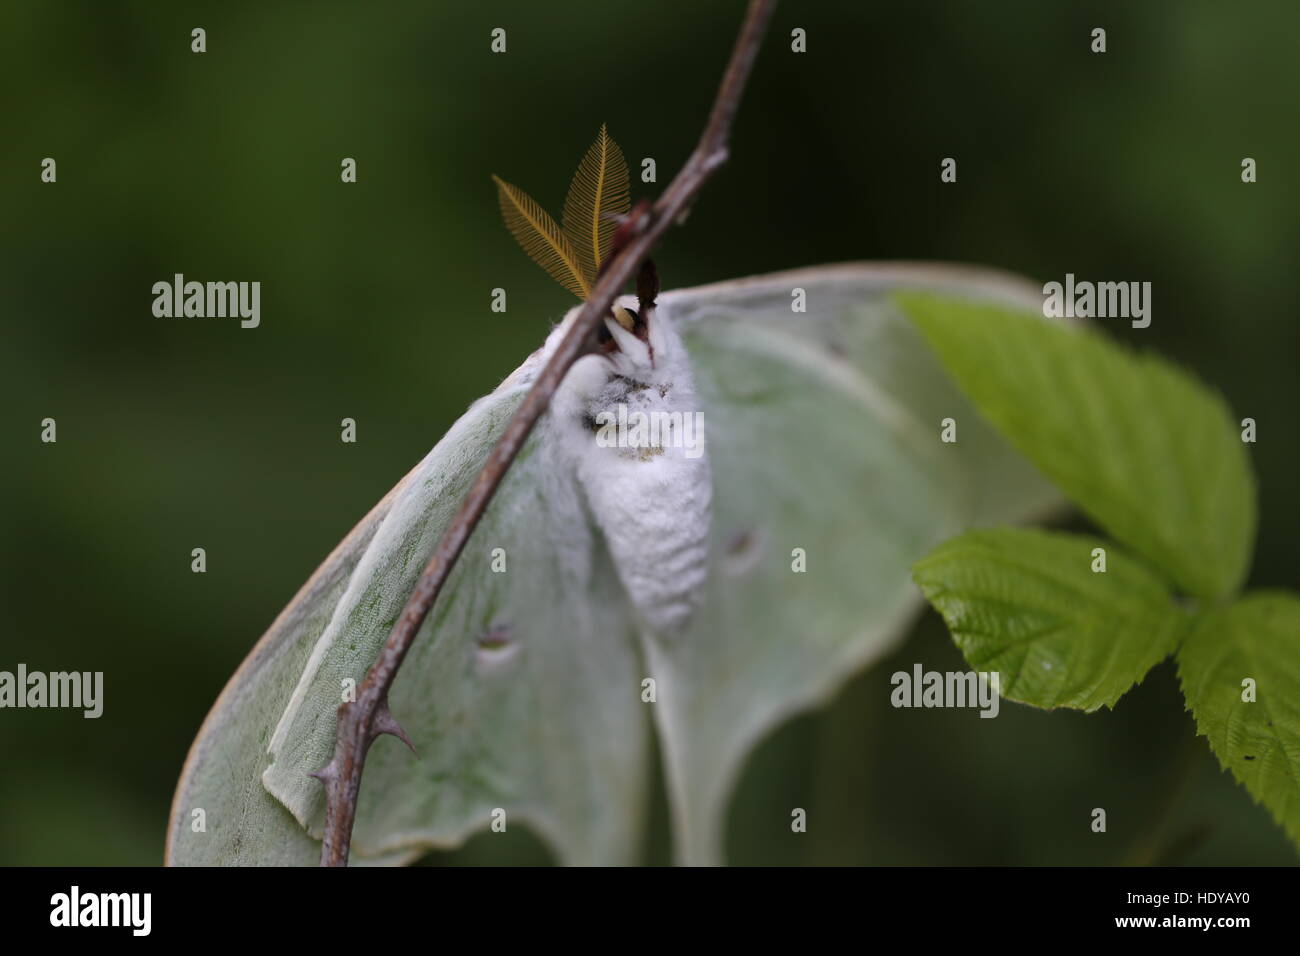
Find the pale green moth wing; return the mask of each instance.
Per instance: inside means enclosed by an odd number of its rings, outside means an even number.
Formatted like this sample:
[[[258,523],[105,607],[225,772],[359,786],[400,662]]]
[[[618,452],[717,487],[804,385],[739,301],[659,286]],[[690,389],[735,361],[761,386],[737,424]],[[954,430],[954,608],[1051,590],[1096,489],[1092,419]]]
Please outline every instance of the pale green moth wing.
[[[576,506],[576,488],[547,477],[545,451],[535,439],[525,447],[479,525],[403,666],[390,695],[391,709],[418,747],[418,759],[393,737],[378,739],[367,760],[352,845],[353,863],[401,861],[429,848],[457,845],[473,832],[494,825],[530,825],[566,863],[631,862],[640,844],[651,726],[638,692],[642,674],[626,604],[603,547]],[[536,371],[536,356],[494,393],[473,406],[395,493],[383,521],[365,546],[307,658],[297,654],[287,689],[282,680],[271,687],[273,701],[258,712],[257,738],[223,741],[221,746],[242,756],[203,773],[207,793],[266,787],[277,815],[245,817],[223,840],[251,847],[242,862],[315,862],[323,813],[323,789],[308,773],[327,763],[333,750],[336,711],[349,680],[361,682],[445,527]],[[313,855],[286,859],[274,841],[313,846]],[[183,826],[181,799],[172,828]]]
[[[789,715],[827,700],[847,678],[887,652],[905,633],[922,602],[911,580],[911,565],[938,543],[968,525],[1027,520],[1060,505],[1060,496],[986,426],[951,383],[891,296],[907,288],[1022,305],[1040,301],[1032,287],[999,273],[958,267],[866,263],[818,268],[663,294],[659,308],[674,318],[692,356],[714,483],[713,540],[707,598],[687,632],[673,638],[643,635],[649,675],[656,680],[657,701],[652,708],[661,736],[680,859],[691,864],[719,862],[725,806],[743,759],[760,738]],[[941,421],[955,420],[957,442],[941,442]],[[806,312],[793,311],[800,289]]]
[[[259,641],[223,689],[192,744],[173,798],[164,861],[170,865],[315,865],[321,846],[302,830],[287,810],[265,790],[259,777],[269,762],[266,745],[320,635],[325,629],[351,575],[394,500],[409,479],[409,475],[367,514],[321,565]]]
[[[640,843],[651,725],[637,691],[642,674],[627,608],[612,568],[578,500],[578,491],[548,458],[542,431],[525,446],[476,530],[417,639],[390,693],[390,708],[420,750],[417,759],[392,737],[377,741],[368,758],[352,841],[353,854],[362,858],[457,844],[489,825],[530,825],[565,863],[631,862]],[[453,514],[532,378],[520,374],[458,421],[400,493],[360,562],[271,739],[272,761],[262,782],[315,837],[322,833],[323,789],[308,773],[328,763],[334,747],[335,712],[348,681],[362,681]]]

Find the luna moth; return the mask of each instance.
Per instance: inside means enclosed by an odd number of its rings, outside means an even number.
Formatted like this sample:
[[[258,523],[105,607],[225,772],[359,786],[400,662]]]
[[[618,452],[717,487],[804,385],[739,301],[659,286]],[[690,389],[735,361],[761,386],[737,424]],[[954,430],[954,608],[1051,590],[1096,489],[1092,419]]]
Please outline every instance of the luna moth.
[[[1057,506],[1058,494],[977,418],[891,297],[903,289],[1038,308],[1038,289],[995,270],[933,264],[850,262],[618,300],[605,325],[602,350],[575,363],[481,520],[391,689],[390,704],[419,753],[380,737],[369,754],[351,842],[354,863],[401,863],[498,824],[530,826],[565,864],[635,863],[643,836],[654,733],[664,761],[676,858],[685,863],[721,863],[726,804],[748,751],[788,716],[826,701],[843,681],[892,649],[922,605],[909,567],[930,548],[968,525],[1030,521]],[[191,747],[173,801],[166,855],[168,864],[315,864],[324,814],[322,786],[309,775],[331,759],[338,705],[365,675],[452,515],[514,410],[578,310],[574,308],[512,375],[475,403],[329,556],[260,640],[222,691]],[[604,129],[579,168],[559,227],[528,196],[497,180],[506,222],[531,254],[580,298],[591,287],[627,204],[626,168]],[[655,444],[599,441],[618,406],[667,416]],[[693,455],[684,428],[694,412],[705,424]],[[939,439],[942,421],[959,426],[955,443]]]

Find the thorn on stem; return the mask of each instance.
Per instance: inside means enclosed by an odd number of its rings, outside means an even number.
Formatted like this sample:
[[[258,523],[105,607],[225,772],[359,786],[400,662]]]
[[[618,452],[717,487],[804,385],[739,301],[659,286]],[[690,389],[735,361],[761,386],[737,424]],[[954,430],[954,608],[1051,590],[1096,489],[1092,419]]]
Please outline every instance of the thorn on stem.
[[[371,735],[372,740],[383,734],[389,734],[398,738],[418,757],[418,753],[413,743],[405,731],[398,723],[393,716],[386,700],[379,704],[375,714]]]

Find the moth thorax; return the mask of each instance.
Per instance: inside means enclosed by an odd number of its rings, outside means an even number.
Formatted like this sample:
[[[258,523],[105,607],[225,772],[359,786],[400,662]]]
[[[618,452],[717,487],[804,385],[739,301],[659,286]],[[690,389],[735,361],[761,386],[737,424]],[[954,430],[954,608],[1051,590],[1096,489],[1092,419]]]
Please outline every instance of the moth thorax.
[[[697,405],[689,358],[667,319],[658,319],[656,360],[650,365],[644,350],[639,357],[629,348],[621,363],[646,359],[635,368],[647,381],[619,374],[620,361],[613,361],[605,386],[589,397],[588,418],[581,443],[572,445],[576,472],[594,518],[603,533],[620,578],[641,620],[658,634],[681,632],[700,603],[707,574],[712,488],[706,441],[707,413]]]

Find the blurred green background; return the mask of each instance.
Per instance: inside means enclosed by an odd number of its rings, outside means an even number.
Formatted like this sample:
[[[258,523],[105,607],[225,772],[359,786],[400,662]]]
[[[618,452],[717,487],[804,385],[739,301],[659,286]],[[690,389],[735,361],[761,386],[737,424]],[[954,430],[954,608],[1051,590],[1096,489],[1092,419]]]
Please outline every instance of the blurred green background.
[[[157,864],[170,796],[188,745],[209,705],[250,646],[326,553],[466,408],[520,362],[572,301],[519,251],[500,223],[489,173],[502,174],[558,214],[571,172],[603,121],[633,165],[654,156],[660,183],[634,186],[633,198],[657,195],[696,140],[741,15],[742,3],[123,3],[11,1],[0,7],[2,135],[0,150],[0,287],[4,300],[0,668],[104,670],[106,712],[97,722],[70,711],[0,711],[0,863]],[[1076,4],[844,1],[780,4],[735,130],[733,157],[655,257],[667,288],[843,259],[920,258],[992,263],[1043,280],[1064,276],[1153,281],[1154,324],[1144,332],[1111,322],[1106,332],[1181,360],[1257,421],[1261,525],[1252,585],[1297,585],[1296,267],[1300,260],[1300,136],[1296,104],[1300,3],[1173,0]],[[888,675],[898,668],[966,669],[938,621],[928,614],[897,655],[852,681],[832,706],[782,727],[754,754],[734,800],[727,852],[738,863],[1296,863],[1295,850],[1194,736],[1169,663],[1107,713],[1040,712],[1008,703],[994,722],[968,712],[891,710]],[[194,278],[262,281],[262,324],[153,318],[151,285],[178,272]],[[429,862],[545,862],[545,848],[514,828]],[[645,839],[647,861],[670,859],[662,795]],[[810,833],[789,833],[792,806],[809,809]],[[958,184],[939,183],[939,160],[958,158]],[[1106,806],[1110,832],[1091,834],[1088,812]],[[508,29],[508,54],[489,54],[489,31]],[[1108,29],[1108,53],[1089,53],[1091,27]],[[342,157],[358,159],[359,183],[339,183]],[[38,182],[43,157],[58,160],[58,184]],[[342,417],[358,420],[358,444],[339,442]],[[1258,160],[1259,183],[1240,183],[1242,157]],[[58,444],[39,442],[39,422],[57,418]],[[488,310],[494,286],[508,288],[509,312]],[[190,550],[207,548],[208,573],[190,573]],[[807,29],[808,53],[789,52],[792,28]],[[207,29],[208,53],[189,52],[194,26]]]

